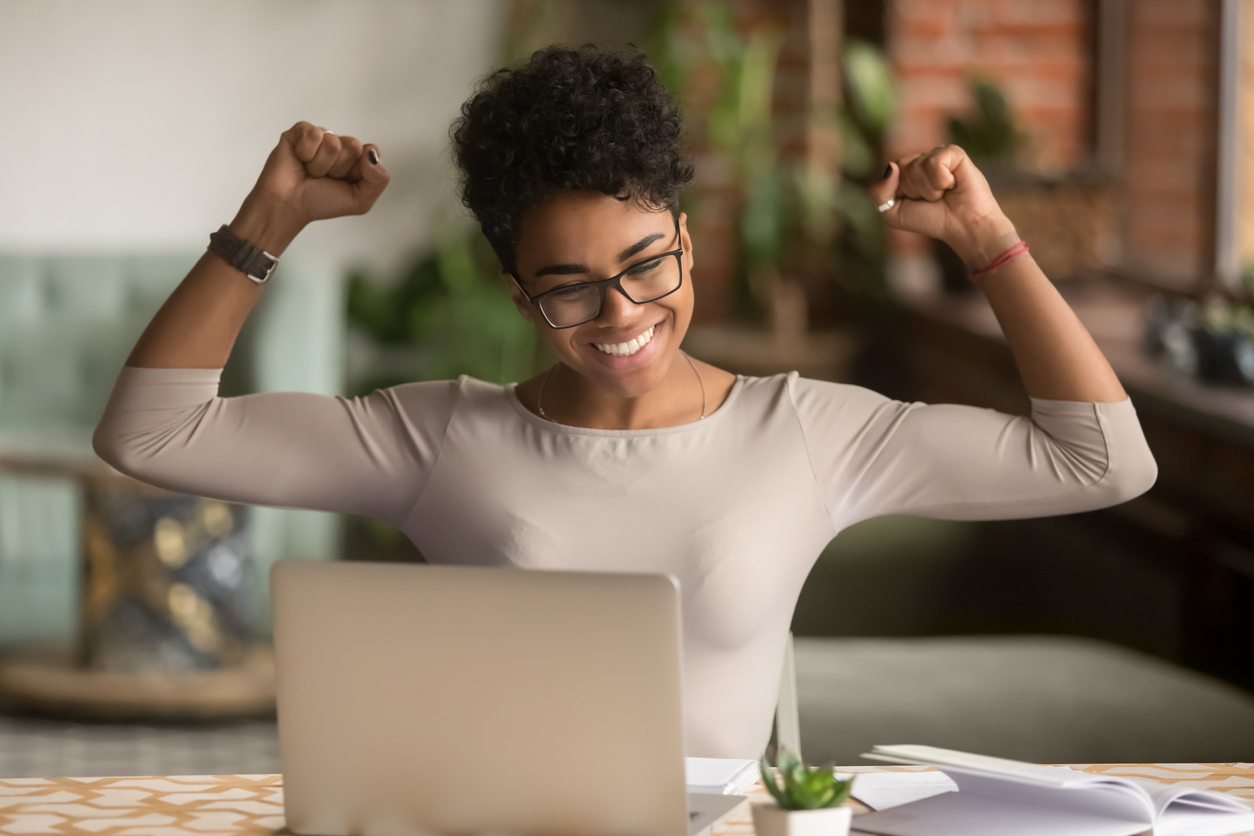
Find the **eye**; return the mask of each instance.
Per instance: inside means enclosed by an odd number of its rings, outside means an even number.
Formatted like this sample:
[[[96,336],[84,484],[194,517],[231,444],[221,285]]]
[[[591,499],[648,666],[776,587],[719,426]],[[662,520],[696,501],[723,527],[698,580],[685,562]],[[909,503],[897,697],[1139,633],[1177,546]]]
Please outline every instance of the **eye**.
[[[547,294],[557,299],[568,298],[579,294],[584,291],[586,285],[581,284],[574,284],[554,289]]]
[[[652,271],[657,269],[662,259],[654,259],[642,263],[628,270],[626,275],[634,277],[644,275]]]

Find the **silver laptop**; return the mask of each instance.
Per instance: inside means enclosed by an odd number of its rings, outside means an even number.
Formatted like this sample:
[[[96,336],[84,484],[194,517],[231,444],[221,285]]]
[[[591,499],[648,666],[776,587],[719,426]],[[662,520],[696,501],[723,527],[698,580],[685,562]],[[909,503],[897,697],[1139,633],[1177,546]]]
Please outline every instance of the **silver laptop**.
[[[688,795],[685,790],[681,689],[679,593],[677,582],[668,576],[413,565],[279,561],[271,572],[278,682],[278,714],[287,824],[297,834],[542,834],[552,836],[689,836],[706,828],[744,800],[739,796]]]

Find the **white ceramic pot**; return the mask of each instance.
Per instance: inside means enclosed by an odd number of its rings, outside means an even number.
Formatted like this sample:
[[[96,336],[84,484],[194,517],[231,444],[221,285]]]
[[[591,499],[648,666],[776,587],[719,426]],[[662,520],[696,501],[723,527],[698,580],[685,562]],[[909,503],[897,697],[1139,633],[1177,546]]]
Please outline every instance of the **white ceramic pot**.
[[[847,806],[810,810],[784,810],[773,803],[752,805],[753,822],[756,836],[848,836],[853,809]]]

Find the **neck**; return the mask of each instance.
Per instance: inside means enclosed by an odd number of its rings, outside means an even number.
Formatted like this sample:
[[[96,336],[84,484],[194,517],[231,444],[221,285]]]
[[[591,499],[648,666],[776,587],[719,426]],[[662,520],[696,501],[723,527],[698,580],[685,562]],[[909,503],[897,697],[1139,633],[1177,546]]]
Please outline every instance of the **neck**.
[[[653,429],[690,423],[702,419],[707,413],[709,403],[704,390],[705,384],[695,366],[686,356],[675,355],[661,384],[637,396],[627,397],[606,390],[559,363],[542,376],[536,403],[542,416],[559,423],[587,428],[623,430]]]

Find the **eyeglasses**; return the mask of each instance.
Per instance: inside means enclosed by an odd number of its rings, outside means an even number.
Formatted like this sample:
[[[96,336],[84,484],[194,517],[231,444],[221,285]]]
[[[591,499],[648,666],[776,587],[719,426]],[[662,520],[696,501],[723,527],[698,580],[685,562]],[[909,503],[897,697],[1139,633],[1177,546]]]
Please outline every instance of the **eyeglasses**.
[[[613,277],[601,280],[568,284],[544,292],[533,297],[523,291],[529,302],[536,306],[552,329],[562,329],[574,327],[596,319],[600,315],[608,288],[613,287],[634,304],[643,304],[663,298],[679,290],[682,285],[682,242],[679,249],[646,259],[631,266]],[[678,218],[675,218],[675,229],[678,236]]]

